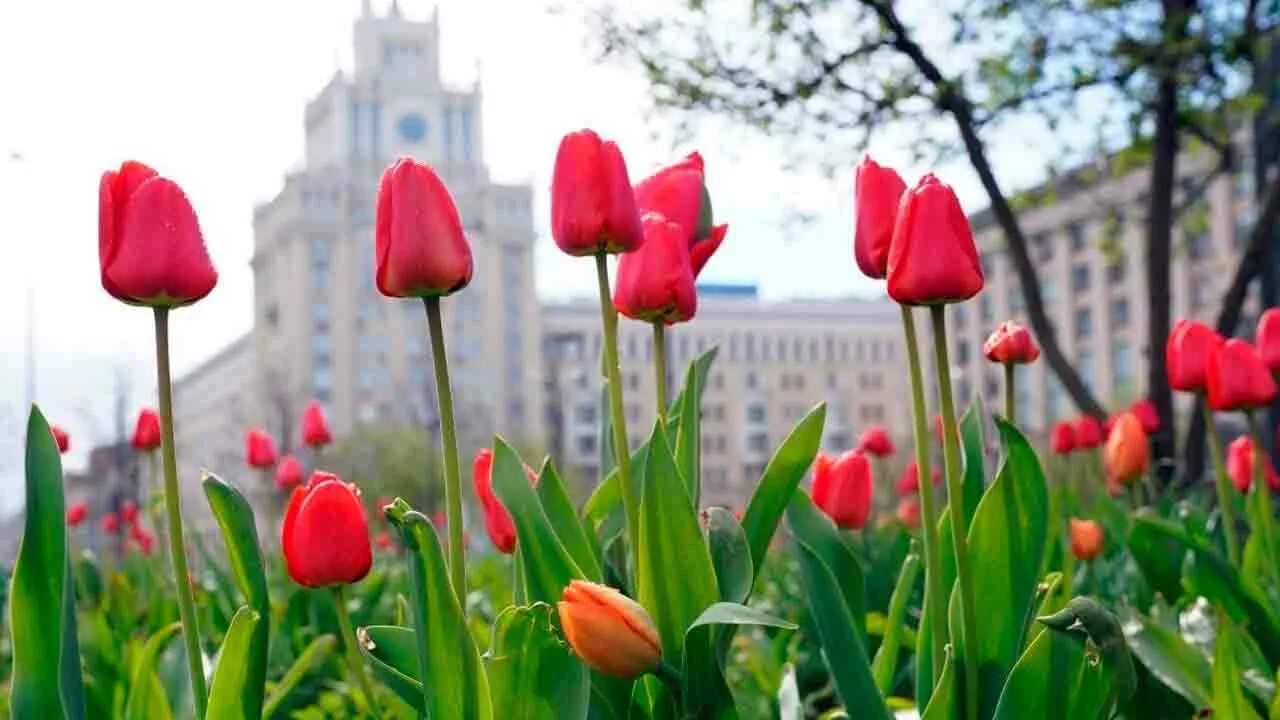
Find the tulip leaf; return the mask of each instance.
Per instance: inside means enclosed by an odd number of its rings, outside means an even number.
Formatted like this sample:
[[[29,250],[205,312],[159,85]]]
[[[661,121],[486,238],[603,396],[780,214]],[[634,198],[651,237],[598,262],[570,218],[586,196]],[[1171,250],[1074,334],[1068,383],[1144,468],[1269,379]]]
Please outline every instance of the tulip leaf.
[[[129,684],[129,694],[125,707],[124,720],[151,720],[156,717],[157,711],[169,715],[169,707],[165,693],[156,675],[156,658],[181,628],[181,623],[174,622],[161,628],[150,636],[135,661]]]
[[[828,567],[837,584],[842,599],[862,643],[866,642],[866,610],[864,574],[859,561],[835,525],[811,500],[805,492],[799,490],[794,496],[786,511],[789,530],[798,542],[802,543]]]
[[[672,408],[671,414],[676,426],[674,455],[693,507],[699,507],[701,494],[700,475],[701,400],[705,389],[708,372],[717,352],[717,348],[713,347],[690,363],[686,372],[684,385]]]
[[[537,493],[531,486],[525,473],[523,464],[513,449],[501,437],[494,437],[492,473],[494,490],[511,515],[514,523],[525,569],[528,598],[533,601],[557,602],[571,579],[587,577],[562,543]]]
[[[1039,634],[1011,671],[995,708],[994,720],[1016,720],[1031,717],[1053,720],[1105,720],[1109,714],[1110,677],[1103,663],[1089,660],[1086,656],[1086,638],[1075,633],[1052,630]]]
[[[1126,640],[1132,652],[1149,672],[1157,679],[1197,708],[1209,706],[1211,700],[1211,669],[1207,658],[1189,644],[1177,633],[1146,616],[1134,613],[1125,625]]]
[[[591,688],[591,674],[559,638],[552,622],[554,608],[542,602],[526,607],[507,607],[494,621],[492,644],[485,658],[494,706],[510,717],[533,720],[556,720],[560,718],[586,718]]]
[[[59,718],[78,719],[84,717],[84,689],[77,636],[74,591],[68,550],[60,454],[48,424],[38,408],[32,408],[27,425],[25,463],[25,487],[26,517],[9,590],[9,626],[11,630],[12,664],[9,704],[13,718]]]
[[[260,613],[246,604],[240,607],[233,619],[221,646],[210,686],[209,702],[205,720],[249,720],[260,716],[246,714],[246,694],[258,693],[257,706],[261,705],[261,687],[255,688],[256,679],[251,678],[253,649],[255,630],[261,619]]]
[[[358,630],[360,650],[383,683],[420,714],[424,711],[423,685],[419,678],[416,638],[413,628],[393,626],[367,626]]]
[[[708,608],[691,624],[686,632],[682,665],[684,709],[686,717],[737,717],[720,714],[734,706],[734,699],[724,679],[722,661],[710,653],[718,652],[713,646],[712,638],[717,627],[749,625],[794,630],[796,625],[753,608],[733,602],[718,602]],[[723,638],[728,633],[720,633]]]
[[[983,428],[985,412],[981,394],[975,396],[973,401],[960,419],[959,428],[963,458],[963,493],[966,529],[970,527],[977,507],[985,491],[985,474],[984,457],[986,445]]]
[[[720,507],[710,507],[703,514],[706,526],[706,539],[714,567],[721,600],[736,603],[744,603],[750,592],[754,574],[749,548],[744,530],[730,511]]]
[[[575,563],[590,579],[598,582],[601,578],[599,550],[578,517],[563,481],[548,458],[541,468],[536,493],[552,528],[563,546]]]
[[[403,500],[398,500],[385,510],[387,518],[399,531],[408,552],[418,659],[423,671],[416,674],[422,681],[426,714],[433,718],[458,718],[462,720],[488,720],[493,716],[489,690],[481,659],[452,585],[436,531],[425,516],[410,509]],[[511,499],[520,498],[520,512],[528,513],[531,505],[546,522],[518,458],[512,449],[499,439],[494,446],[494,482],[504,502],[515,517],[518,513]],[[527,553],[532,547],[521,533],[518,539]],[[510,491],[513,486],[522,489],[523,493]]]
[[[306,676],[314,669],[322,666],[329,658],[336,646],[336,639],[334,635],[326,634],[314,638],[297,657],[279,681],[275,683],[265,702],[262,717],[267,720],[274,716],[281,704],[285,702]],[[421,702],[421,687],[416,690],[415,697]]]
[[[959,699],[955,681],[956,672],[950,646],[944,648],[944,661],[942,670],[935,687],[921,716],[921,720],[952,720],[961,714],[958,702]]]
[[[766,553],[782,517],[791,502],[796,489],[811,465],[820,447],[826,411],[825,403],[820,403],[810,411],[796,424],[767,464],[762,479],[754,490],[741,522],[750,545],[752,565],[757,576],[763,566]]]
[[[1170,537],[1157,531],[1153,526],[1140,522],[1134,524],[1129,531],[1127,543],[1130,554],[1153,591],[1159,593],[1171,601],[1175,601],[1183,594],[1182,579],[1182,570],[1187,551],[1177,538]]]
[[[1241,669],[1237,663],[1237,651],[1233,623],[1221,615],[1216,639],[1212,675],[1212,707],[1214,717],[1229,718],[1233,720],[1262,720],[1245,696],[1241,684]]]
[[[245,601],[258,615],[249,652],[246,684],[242,699],[244,717],[259,718],[262,714],[270,640],[270,606],[263,560],[252,507],[237,488],[211,473],[203,474],[202,486],[222,536],[234,580]]]
[[[903,562],[890,602],[889,612],[886,618],[882,641],[873,659],[872,669],[876,684],[882,694],[887,696],[891,692],[901,644],[899,636],[902,631],[908,629],[904,627],[907,604],[914,591],[920,568],[920,556],[913,542],[913,547]]]

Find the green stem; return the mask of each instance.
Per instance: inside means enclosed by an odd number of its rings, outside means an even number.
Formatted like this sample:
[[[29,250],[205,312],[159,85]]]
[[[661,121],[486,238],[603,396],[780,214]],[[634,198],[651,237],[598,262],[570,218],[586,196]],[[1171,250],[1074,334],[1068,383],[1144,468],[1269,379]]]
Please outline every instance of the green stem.
[[[157,492],[163,499],[162,481],[159,464],[159,453],[153,450],[146,452],[148,467],[148,489],[146,501],[147,512],[151,519],[156,533],[159,538],[164,538],[166,534],[163,519],[163,511],[155,501]],[[163,556],[165,552],[162,545],[159,553]]]
[[[673,666],[664,660],[660,660],[658,665],[650,672],[662,682],[671,690],[673,697],[680,698],[682,690],[682,677],[679,671]]]
[[[1224,535],[1229,561],[1233,567],[1239,568],[1240,552],[1235,513],[1235,500],[1223,458],[1223,454],[1212,411],[1202,392],[1197,400],[1203,413],[1207,439],[1215,473],[1215,481]]]
[[[938,512],[936,508],[931,477],[931,462],[928,444],[929,430],[924,398],[923,380],[916,331],[911,308],[903,304],[901,312],[911,383],[915,454],[919,481],[918,486],[922,516],[921,523],[925,569],[925,603],[931,622],[932,644],[931,658],[932,682],[935,686],[943,671],[944,649],[947,642],[946,632],[945,589],[942,584],[942,571],[940,542],[938,532]]]
[[[609,395],[614,452],[624,509],[626,535],[633,558],[633,569],[638,568],[639,552],[639,511],[632,483],[631,470],[617,346],[617,312],[612,303],[607,267],[607,254],[602,251],[595,256],[603,332],[603,358]]]
[[[667,408],[667,370],[665,332],[665,325],[661,320],[653,322],[653,353],[657,406],[657,413],[660,423],[665,424]]]
[[[1015,365],[1011,363],[1004,363],[1005,389],[1005,415],[1010,424],[1016,424],[1016,391],[1015,384],[1016,378]]]
[[[943,437],[946,483],[952,515],[951,521],[964,641],[966,718],[976,720],[978,712],[978,633],[974,590],[967,548],[967,534],[963,517],[963,494],[959,442],[951,384],[944,305],[930,306],[943,428]]]
[[[1248,410],[1246,414],[1253,443],[1253,463],[1252,463],[1254,490],[1259,496],[1261,507],[1261,529],[1264,548],[1264,554],[1267,559],[1273,587],[1280,587],[1280,564],[1277,560],[1275,549],[1275,534],[1269,485],[1267,481],[1262,439],[1254,410]]]
[[[463,542],[461,484],[452,395],[440,308],[440,298],[427,296],[425,303],[431,340],[444,460],[446,516],[448,528],[448,548],[450,576],[460,607],[466,609],[466,574]]]
[[[375,717],[382,717],[381,710],[374,694],[372,685],[359,654],[356,635],[351,621],[344,594],[344,585],[332,585],[333,598],[345,646],[345,655],[351,674],[355,676],[368,705]]]
[[[1071,546],[1070,518],[1074,507],[1079,502],[1076,493],[1077,486],[1075,480],[1077,464],[1072,453],[1063,457],[1066,465],[1066,471],[1063,478],[1065,490],[1062,494],[1064,499],[1060,523],[1063,534],[1063,550],[1064,554],[1063,565],[1062,596],[1069,600],[1072,596],[1074,581],[1075,559]]]
[[[200,645],[199,631],[186,555],[177,478],[176,452],[175,448],[168,332],[168,307],[156,307],[154,312],[158,389],[162,431],[162,458],[164,474],[164,496],[167,515],[170,552],[189,673],[197,717],[205,717],[207,704],[207,691]]]

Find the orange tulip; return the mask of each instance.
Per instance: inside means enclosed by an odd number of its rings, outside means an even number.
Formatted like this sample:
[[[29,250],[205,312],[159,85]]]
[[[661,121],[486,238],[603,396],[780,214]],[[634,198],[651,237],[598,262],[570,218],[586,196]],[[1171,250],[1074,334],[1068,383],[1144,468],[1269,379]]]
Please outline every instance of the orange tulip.
[[[634,678],[657,668],[661,658],[661,642],[653,622],[643,607],[614,588],[582,580],[572,580],[558,603],[559,616],[566,639],[573,650],[589,667],[606,675],[622,678]]]
[[[1147,436],[1138,417],[1131,412],[1125,412],[1117,420],[1109,435],[1104,450],[1104,461],[1109,482],[1128,485],[1141,477],[1148,469],[1150,462],[1150,453]]]
[[[1101,527],[1096,521],[1069,518],[1071,551],[1076,558],[1083,561],[1088,561],[1100,554],[1104,546],[1105,536]]]

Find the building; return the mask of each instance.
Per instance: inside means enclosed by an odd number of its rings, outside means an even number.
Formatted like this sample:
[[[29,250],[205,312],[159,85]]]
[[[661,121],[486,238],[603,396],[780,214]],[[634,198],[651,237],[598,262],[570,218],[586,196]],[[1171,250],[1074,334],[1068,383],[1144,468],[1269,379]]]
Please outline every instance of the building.
[[[911,420],[903,351],[899,307],[887,302],[853,300],[772,302],[760,299],[754,285],[704,285],[699,288],[699,309],[694,321],[669,328],[667,342],[670,395],[679,391],[687,365],[710,347],[720,348],[707,380],[702,407],[703,490],[708,503],[741,505],[760,477],[769,458],[794,424],[820,400],[828,403],[824,448],[837,451],[852,448],[862,430],[873,424],[886,424],[897,437],[908,437]],[[599,465],[599,413],[603,410],[600,379],[602,334],[598,303],[585,301],[544,305],[542,322],[548,427],[552,452],[582,493],[595,482]],[[619,341],[630,445],[637,446],[652,431],[656,410],[651,325],[620,318]]]
[[[1081,169],[1053,184],[1032,190],[1027,196],[1052,197],[1019,213],[1046,307],[1062,348],[1102,404],[1121,407],[1144,395],[1149,353],[1144,234],[1149,171],[1145,166],[1108,178],[1105,158],[1097,167]],[[1251,161],[1243,158],[1235,175],[1220,175],[1208,182],[1211,158],[1205,153],[1182,155],[1174,208],[1180,208],[1174,239],[1171,273],[1172,319],[1195,318],[1212,324],[1257,215]],[[951,350],[958,404],[979,393],[991,408],[1003,406],[1003,373],[982,355],[983,341],[999,322],[1008,319],[1028,323],[1021,286],[1004,245],[1004,237],[989,210],[971,217],[986,278],[985,290],[972,302],[954,306],[949,310]],[[1043,361],[1018,368],[1018,412],[1019,422],[1035,431],[1078,412],[1056,377]],[[1251,330],[1259,314],[1259,299],[1252,290],[1240,326]],[[1179,407],[1185,409],[1187,397],[1178,397]]]

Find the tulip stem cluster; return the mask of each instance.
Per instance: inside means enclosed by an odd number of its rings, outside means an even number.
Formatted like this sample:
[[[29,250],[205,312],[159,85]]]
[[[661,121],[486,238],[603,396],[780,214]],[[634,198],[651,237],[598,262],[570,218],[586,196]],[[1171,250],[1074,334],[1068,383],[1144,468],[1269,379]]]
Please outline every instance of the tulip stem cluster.
[[[617,346],[617,312],[611,300],[607,263],[607,253],[602,251],[595,255],[604,339],[603,346],[605,370],[609,393],[613,447],[624,509],[626,533],[634,557],[638,557],[638,501],[633,488],[619,365]]]
[[[661,422],[665,422],[667,411],[668,396],[667,391],[667,367],[665,325],[661,320],[653,322],[653,351],[657,407],[656,414]]]
[[[1264,555],[1268,564],[1268,571],[1275,586],[1280,588],[1280,564],[1277,560],[1275,548],[1275,534],[1269,486],[1266,469],[1268,460],[1262,450],[1263,446],[1255,411],[1249,410],[1246,415],[1253,444],[1252,469],[1255,492],[1259,494],[1260,510],[1260,520],[1263,544],[1265,550]]]
[[[347,606],[343,583],[332,586],[334,605],[342,633],[346,659],[351,673],[356,677],[369,708],[375,717],[383,717],[373,690],[373,688],[358,650],[357,639]]]
[[[179,498],[173,416],[168,329],[168,307],[156,307],[154,313],[159,403],[161,416],[162,440],[161,450],[164,475],[164,495],[169,533],[170,551],[191,685],[198,717],[204,717],[207,704],[207,691],[200,645],[198,624],[187,563]]]
[[[978,633],[974,591],[967,549],[967,531],[964,515],[959,440],[951,384],[944,305],[935,305],[930,307],[933,325],[936,362],[943,429],[944,470],[950,508],[957,577],[959,588],[964,641],[966,717],[972,720],[977,718],[978,684]]]
[[[938,511],[935,506],[928,441],[929,434],[924,398],[923,381],[917,337],[912,309],[902,304],[901,310],[908,364],[911,382],[914,434],[914,445],[917,468],[926,574],[925,603],[931,622],[932,643],[931,666],[933,682],[937,683],[942,673],[947,622],[945,595],[946,589],[942,586],[941,553],[938,531]]]
[[[1234,507],[1234,500],[1227,470],[1223,457],[1223,453],[1212,411],[1206,398],[1202,396],[1197,400],[1203,413],[1206,431],[1206,438],[1214,468],[1218,502],[1221,515],[1221,522],[1229,561],[1233,567],[1240,568],[1240,551]]]
[[[460,468],[452,396],[443,331],[439,297],[426,297],[425,302],[432,348],[444,461],[446,516],[447,521],[449,566],[452,584],[461,607],[466,607],[466,575],[464,554]]]

